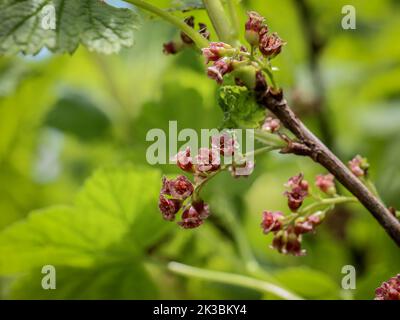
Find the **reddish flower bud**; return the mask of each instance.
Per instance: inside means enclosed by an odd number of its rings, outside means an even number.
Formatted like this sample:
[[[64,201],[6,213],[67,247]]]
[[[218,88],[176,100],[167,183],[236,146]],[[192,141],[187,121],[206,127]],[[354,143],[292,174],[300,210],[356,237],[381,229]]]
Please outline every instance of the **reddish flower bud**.
[[[158,207],[162,214],[164,219],[168,221],[173,221],[175,218],[176,213],[180,210],[181,206],[181,201],[174,199],[168,199],[162,195],[160,195],[159,198],[159,202]]]
[[[298,176],[295,176],[289,179],[289,180],[285,186],[291,189],[291,190],[284,193],[288,198],[288,207],[295,213],[302,204],[304,200],[308,195],[308,191],[309,185],[307,181],[303,180],[303,174],[299,174]]]
[[[170,42],[163,44],[163,53],[167,55],[175,54],[179,52],[181,47],[179,44],[173,41],[170,41]]]
[[[308,193],[309,184],[308,183],[305,179],[304,181],[304,176],[301,172],[299,175],[291,177],[285,185],[287,187],[292,189],[299,188],[304,191]]]
[[[282,48],[286,43],[282,41],[279,36],[275,33],[271,34],[271,35],[264,31],[262,35],[260,37],[260,41],[259,48],[262,54],[266,57],[272,58],[279,54],[281,52]]]
[[[219,152],[214,149],[202,148],[200,148],[198,154],[195,158],[195,171],[196,171],[200,173],[206,173],[215,171],[219,169],[220,167],[220,157]]]
[[[210,215],[209,206],[202,201],[194,203],[182,213],[182,221],[178,222],[178,224],[182,227],[186,229],[190,229],[198,227],[203,224],[204,220]]]
[[[286,192],[285,194],[288,198],[288,206],[292,212],[296,212],[301,206],[304,200],[305,196],[300,192],[295,192],[291,191],[293,192]]]
[[[167,180],[164,176],[163,181],[163,185],[161,190],[161,194],[169,195],[173,198],[179,200],[184,200],[191,196],[194,190],[193,184],[184,176],[183,175],[179,176],[174,180]]]
[[[210,40],[210,32],[208,30],[207,25],[203,23],[199,23],[199,30],[200,28],[199,32],[201,36],[202,35],[205,39]]]
[[[359,155],[358,155],[350,161],[349,162],[348,164],[351,171],[358,177],[360,177],[365,176],[369,167],[369,164],[367,159],[362,157]]]
[[[225,75],[233,70],[233,67],[231,61],[227,59],[223,58],[215,62],[213,66],[209,67],[208,66],[207,73],[208,77],[215,80],[218,84],[222,84],[223,82],[223,78]]]
[[[397,274],[399,275],[393,277],[387,281],[382,283],[380,287],[376,289],[375,294],[375,300],[400,300],[400,274]]]
[[[289,228],[286,230],[282,230],[277,232],[274,237],[272,244],[272,248],[278,250],[278,252],[285,254],[290,254],[296,256],[301,256],[305,255],[305,250],[301,250],[301,242],[302,240],[301,235],[296,234],[293,229]]]
[[[204,48],[202,50],[203,55],[206,59],[206,64],[207,64],[211,61],[216,61],[225,56],[225,55],[230,53],[233,49],[231,46],[222,42],[211,42],[209,46],[210,47]]]
[[[262,126],[262,130],[264,130],[268,132],[273,133],[279,130],[280,128],[280,123],[279,119],[271,118],[273,117],[267,117],[263,125]]]
[[[294,230],[296,234],[301,234],[308,233],[314,231],[317,226],[322,223],[323,219],[325,218],[325,214],[322,212],[318,212],[314,214],[307,217],[308,218],[301,217],[297,219],[296,220],[294,226]]]
[[[194,42],[186,33],[182,32],[181,33],[181,38],[184,43],[190,45],[194,43]],[[194,28],[194,17],[192,16],[189,17],[184,20],[184,21],[189,27]]]
[[[248,15],[248,20],[245,25],[245,37],[247,42],[252,46],[258,46],[260,37],[259,34],[262,28],[267,28],[264,24],[265,18],[256,12],[252,11],[251,11],[247,13]]]
[[[186,150],[180,152],[176,155],[174,160],[175,160],[177,164],[183,171],[190,172],[194,172],[193,160],[191,156],[191,152],[189,147],[187,147]]]
[[[331,196],[336,194],[336,190],[334,181],[334,177],[332,174],[328,174],[326,175],[319,175],[316,177],[316,181],[315,183],[318,188],[323,192]]]
[[[284,217],[282,212],[263,211],[263,219],[261,223],[261,225],[264,234],[268,234],[270,232],[275,232],[281,230],[282,226],[282,218]]]
[[[218,151],[223,156],[233,156],[236,149],[237,149],[238,145],[236,141],[232,136],[232,135],[227,132],[223,132],[223,133],[216,135],[211,138],[211,142],[212,148]]]

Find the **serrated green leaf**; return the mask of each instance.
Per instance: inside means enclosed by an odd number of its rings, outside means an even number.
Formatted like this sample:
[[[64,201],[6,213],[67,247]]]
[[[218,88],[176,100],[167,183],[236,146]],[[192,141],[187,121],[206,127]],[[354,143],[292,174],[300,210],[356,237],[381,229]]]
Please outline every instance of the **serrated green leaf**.
[[[138,26],[138,17],[133,11],[123,8],[116,8],[97,0],[5,0],[0,5],[0,54],[15,54],[19,52],[26,54],[35,54],[45,47],[56,53],[73,53],[81,43],[90,50],[108,54],[120,51],[122,47],[129,47],[133,45],[134,39],[134,32]],[[56,26],[54,30],[43,27],[43,22],[46,17],[45,8],[54,8]]]
[[[259,106],[255,100],[254,96],[247,88],[239,86],[223,86],[219,92],[219,105],[224,113],[223,128],[258,128],[265,118],[265,110]]]
[[[156,241],[164,234],[168,227],[157,212],[157,203],[160,184],[160,175],[158,171],[142,169],[134,169],[128,166],[116,169],[106,169],[98,171],[86,184],[77,199],[75,206],[59,206],[37,211],[30,214],[28,218],[5,229],[0,235],[0,256],[8,258],[0,260],[0,274],[9,274],[28,270],[48,264],[76,267],[92,267],[100,260],[107,259],[111,252],[120,254],[130,252],[129,256],[138,255],[146,246],[151,244],[146,234],[141,233],[141,229],[147,230],[151,236],[151,241]]]

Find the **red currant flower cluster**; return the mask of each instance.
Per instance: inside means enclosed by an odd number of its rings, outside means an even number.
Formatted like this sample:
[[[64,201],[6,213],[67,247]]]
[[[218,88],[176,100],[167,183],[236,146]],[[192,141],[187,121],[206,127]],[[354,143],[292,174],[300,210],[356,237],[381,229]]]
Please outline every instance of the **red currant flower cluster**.
[[[202,49],[203,55],[207,64],[213,63],[207,69],[208,76],[219,84],[223,83],[225,75],[232,73],[237,84],[246,86],[250,89],[255,89],[264,71],[272,78],[270,60],[281,52],[282,48],[285,44],[276,33],[270,34],[264,18],[255,12],[248,12],[249,18],[245,25],[245,36],[247,41],[250,45],[250,50],[243,46],[238,48],[234,47],[222,42],[211,42],[208,47]]]
[[[213,177],[218,173],[228,169],[234,177],[248,176],[252,173],[254,166],[254,162],[248,159],[239,152],[238,144],[233,135],[226,132],[211,137],[211,148],[200,148],[195,156],[189,147],[177,154],[174,158],[175,163],[179,168],[187,173],[192,174],[194,182],[190,181],[186,176],[182,175],[170,180],[165,177],[163,177],[159,200],[159,209],[164,219],[168,221],[175,221],[177,213],[182,212],[181,219],[178,223],[182,228],[189,229],[199,227],[210,215],[210,207],[200,198],[200,192],[203,186]]]
[[[399,275],[393,277],[387,281],[382,283],[381,286],[376,289],[375,294],[375,300],[400,300],[400,274],[397,274]]]
[[[321,224],[325,218],[326,212],[333,207],[329,201],[338,197],[335,189],[334,178],[332,175],[317,175],[315,185],[323,196],[314,196],[311,192],[309,183],[305,180],[302,173],[289,179],[285,186],[288,190],[284,194],[288,200],[288,206],[291,212],[289,215],[285,215],[281,212],[265,211],[264,210],[261,225],[264,234],[274,233],[274,236],[271,247],[281,253],[297,256],[305,255],[306,251],[302,247],[302,237],[304,234],[314,232],[317,226]],[[304,199],[312,195],[316,200],[316,202],[301,210]]]
[[[175,54],[179,52],[185,48],[186,47],[194,45],[193,41],[188,35],[181,31],[179,39],[168,42],[164,44],[163,45],[163,52],[168,55]],[[210,34],[208,30],[206,25],[203,23],[199,23],[198,25],[199,29],[198,31],[202,36],[208,40],[210,39]],[[195,27],[195,17],[191,16],[185,19],[185,23],[189,26],[194,29]]]

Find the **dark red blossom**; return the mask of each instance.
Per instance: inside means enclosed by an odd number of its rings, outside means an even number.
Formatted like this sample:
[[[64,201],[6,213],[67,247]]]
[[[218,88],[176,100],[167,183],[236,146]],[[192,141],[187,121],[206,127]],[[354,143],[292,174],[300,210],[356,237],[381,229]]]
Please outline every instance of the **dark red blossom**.
[[[233,71],[233,66],[230,60],[231,59],[223,58],[215,62],[212,66],[208,67],[207,72],[208,77],[214,80],[219,84],[223,84],[223,77],[228,73],[229,73]]]
[[[194,190],[193,184],[184,176],[183,175],[179,176],[174,180],[168,180],[167,178],[163,177],[163,185],[161,190],[161,194],[169,195],[173,198],[179,200],[184,200],[191,196]]]
[[[302,204],[304,200],[308,195],[308,191],[309,185],[307,181],[303,180],[303,174],[299,174],[298,176],[295,176],[289,179],[288,183],[285,186],[291,189],[283,194],[286,195],[288,199],[288,205],[290,209],[295,213]]]
[[[205,39],[210,40],[210,33],[208,29],[206,24],[202,23],[199,23],[199,30],[200,28],[199,32],[201,36],[202,35]]]
[[[158,207],[162,214],[164,219],[169,221],[173,221],[175,218],[176,213],[180,210],[182,202],[180,200],[174,199],[167,199],[165,196],[161,195],[159,197],[159,202]]]
[[[175,160],[178,166],[179,167],[184,171],[189,172],[193,172],[194,170],[193,160],[191,156],[191,154],[190,147],[187,147],[186,149],[180,152],[176,155]]]
[[[248,15],[248,19],[245,25],[245,36],[246,40],[249,44],[253,46],[257,46],[259,43],[260,36],[260,32],[263,28],[267,28],[264,24],[265,18],[261,16],[261,15],[254,11],[251,11],[247,13]]]
[[[178,53],[180,49],[180,47],[176,42],[172,41],[163,44],[163,50],[164,54],[169,55]]]
[[[184,43],[190,45],[194,43],[194,42],[186,33],[182,32],[181,33],[181,38]],[[194,28],[194,17],[192,16],[188,17],[184,20],[184,21],[189,27]]]
[[[296,234],[301,234],[308,233],[314,231],[317,226],[321,224],[325,216],[322,212],[318,212],[316,213],[311,215],[307,217],[301,217],[297,219],[296,220],[294,226],[294,230]]]
[[[274,236],[272,244],[272,248],[283,254],[290,254],[296,256],[301,256],[305,255],[305,250],[301,249],[301,244],[302,240],[301,236],[295,233],[293,228],[287,228],[289,229],[278,231]]]
[[[263,218],[261,224],[262,229],[264,234],[268,234],[270,232],[275,232],[281,230],[282,226],[282,222],[283,214],[282,212],[263,211]]]
[[[268,34],[267,30],[263,31],[260,37],[260,41],[259,48],[262,54],[266,57],[272,58],[279,54],[281,52],[282,48],[285,43],[277,34],[277,33]]]
[[[380,287],[376,289],[375,294],[375,300],[400,300],[400,274],[397,274],[399,275],[393,277],[387,281],[382,283]]]
[[[209,208],[208,204],[206,204],[202,201],[198,201],[200,202],[192,203],[192,204],[189,208],[184,211],[182,215],[182,220],[177,223],[182,227],[186,229],[191,229],[196,228],[203,224],[204,220],[207,219],[210,214]]]

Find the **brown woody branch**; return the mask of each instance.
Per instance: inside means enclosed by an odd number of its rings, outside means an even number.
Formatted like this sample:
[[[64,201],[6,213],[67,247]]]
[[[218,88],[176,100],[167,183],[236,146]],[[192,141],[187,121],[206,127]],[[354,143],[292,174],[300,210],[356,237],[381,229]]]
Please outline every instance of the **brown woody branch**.
[[[259,103],[274,113],[277,118],[298,138],[299,142],[289,142],[287,147],[281,151],[287,153],[292,153],[312,158],[316,162],[320,164],[336,177],[338,181],[352,193],[368,210],[382,226],[395,242],[400,247],[400,222],[382,202],[347,168],[345,164],[340,160],[310,131],[295,114],[284,99],[281,91],[275,92],[270,89],[263,92],[258,92],[258,97]]]

